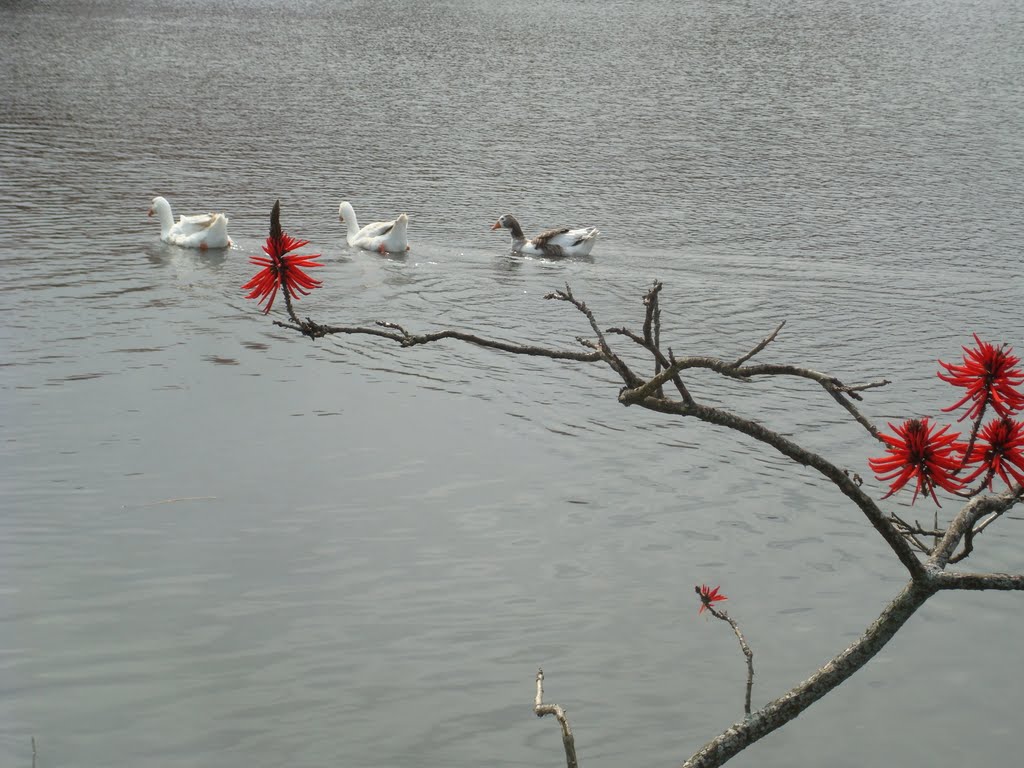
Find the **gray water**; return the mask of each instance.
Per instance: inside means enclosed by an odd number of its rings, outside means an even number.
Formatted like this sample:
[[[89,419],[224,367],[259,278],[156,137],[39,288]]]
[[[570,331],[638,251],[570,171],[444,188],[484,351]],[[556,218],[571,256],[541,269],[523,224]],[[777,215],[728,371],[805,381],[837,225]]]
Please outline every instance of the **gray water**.
[[[297,307],[323,323],[400,322],[414,332],[450,327],[568,349],[590,330],[581,315],[541,297],[568,282],[605,325],[641,325],[640,298],[653,279],[663,280],[664,337],[676,352],[738,356],[785,318],[788,326],[762,359],[805,364],[852,381],[890,377],[863,405],[878,423],[938,411],[956,396],[934,376],[936,358],[955,359],[972,332],[1023,348],[1024,7],[1009,0],[725,2],[196,2],[5,2],[0,10],[2,349],[0,372],[0,765],[28,768],[35,736],[40,767],[563,765],[557,725],[531,715],[535,668],[545,667],[548,698],[568,706],[583,766],[674,765],[742,715],[743,661],[726,626],[698,618],[693,584],[720,584],[756,653],[755,707],[784,692],[855,638],[899,588],[905,574],[862,517],[819,479],[744,438],[617,405],[618,381],[602,367],[519,358],[448,343],[408,351],[364,336],[310,341],[276,328],[240,290],[265,237],[270,206],[280,197],[285,228],[323,254],[322,287]],[[1010,765],[1019,755],[1022,613],[1017,595],[936,597],[856,678],[734,762],[737,766]],[[700,375],[690,382],[697,396],[757,418],[869,478],[865,458],[878,450],[821,391],[789,380],[728,387]],[[516,259],[491,224],[509,211],[527,228],[597,225],[604,233],[589,261]],[[145,211],[153,194],[165,195],[179,213],[225,210],[236,247],[207,255],[163,245]],[[347,249],[336,215],[339,200],[350,199],[365,222],[409,212],[411,252],[392,259]],[[1020,513],[987,530],[972,560],[975,569],[1022,571]],[[886,506],[928,520],[930,507]]]

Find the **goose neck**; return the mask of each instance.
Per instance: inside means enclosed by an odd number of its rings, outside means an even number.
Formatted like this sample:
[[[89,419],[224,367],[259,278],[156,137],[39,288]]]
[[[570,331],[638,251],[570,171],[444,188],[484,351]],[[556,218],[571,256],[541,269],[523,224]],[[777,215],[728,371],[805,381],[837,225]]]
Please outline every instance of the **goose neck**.
[[[353,245],[359,230],[358,222],[353,208],[347,201],[340,204],[339,215],[346,225],[346,238],[349,245]]]
[[[159,220],[162,236],[167,236],[174,224],[172,211],[169,203],[164,198],[159,198],[153,202],[153,208]]]
[[[513,243],[521,243],[525,241],[525,237],[522,229],[517,219],[510,216],[508,219],[508,225]]]

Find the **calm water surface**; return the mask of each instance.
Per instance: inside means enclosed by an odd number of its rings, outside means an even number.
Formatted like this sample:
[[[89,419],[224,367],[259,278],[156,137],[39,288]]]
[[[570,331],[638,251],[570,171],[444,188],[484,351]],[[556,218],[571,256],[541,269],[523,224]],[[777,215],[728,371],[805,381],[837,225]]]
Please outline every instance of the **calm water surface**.
[[[549,697],[569,707],[584,766],[674,765],[740,715],[744,666],[726,627],[697,619],[693,583],[721,584],[757,653],[756,705],[778,695],[854,639],[901,584],[903,573],[862,519],[817,478],[743,439],[616,405],[617,383],[607,371],[446,345],[403,351],[360,336],[311,343],[279,330],[241,295],[277,197],[286,227],[323,253],[323,288],[300,304],[301,313],[335,323],[403,322],[411,331],[446,327],[570,348],[590,330],[581,316],[541,298],[568,281],[605,325],[640,324],[640,297],[653,278],[664,280],[664,335],[677,353],[740,354],[784,318],[789,325],[764,359],[803,363],[851,380],[888,376],[895,384],[870,395],[864,409],[876,421],[939,411],[951,395],[934,377],[936,357],[953,358],[972,331],[1023,348],[1024,9],[1010,0],[647,2],[192,2],[6,2],[0,9],[0,207],[3,230],[0,512],[0,766],[29,767],[34,735],[42,767],[560,765],[558,728],[531,716],[534,672],[545,666]],[[735,762],[736,766],[1012,765],[1019,753],[1021,610],[1014,595],[936,598],[857,678]],[[698,376],[696,392],[770,424],[864,475],[871,446],[822,393],[789,381],[723,389]],[[597,225],[605,232],[590,261],[512,259],[491,222],[507,211],[533,231],[558,224]],[[183,212],[226,210],[236,246],[226,253],[202,255],[162,245],[144,210],[157,193]],[[343,198],[367,221],[408,211],[412,252],[391,260],[347,249],[336,213]],[[975,567],[1021,571],[1021,515],[987,531]]]

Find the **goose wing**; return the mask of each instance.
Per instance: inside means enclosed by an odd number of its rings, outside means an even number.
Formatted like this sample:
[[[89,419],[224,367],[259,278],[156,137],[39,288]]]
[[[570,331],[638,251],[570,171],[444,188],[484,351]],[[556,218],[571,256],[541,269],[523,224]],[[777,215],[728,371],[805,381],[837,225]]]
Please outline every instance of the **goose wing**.
[[[579,228],[566,228],[550,229],[540,234],[529,243],[535,250],[549,257],[577,256],[588,255],[599,232],[595,227]]]
[[[179,220],[174,229],[179,234],[183,236],[188,236],[205,231],[218,222],[223,216],[222,214],[212,213],[207,214],[193,215],[188,216],[184,215],[179,216]]]
[[[550,245],[560,245],[566,238],[560,237],[572,231],[568,227],[562,228],[555,228],[544,231],[531,240],[539,248],[543,248]]]
[[[387,234],[395,227],[395,220],[384,222],[375,222],[367,225],[360,230],[358,234],[358,238],[370,238],[379,237]]]

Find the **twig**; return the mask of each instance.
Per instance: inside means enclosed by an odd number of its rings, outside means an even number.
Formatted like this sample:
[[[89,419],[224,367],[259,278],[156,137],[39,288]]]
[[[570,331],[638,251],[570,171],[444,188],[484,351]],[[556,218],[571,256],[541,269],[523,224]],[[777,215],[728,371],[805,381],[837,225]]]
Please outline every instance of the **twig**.
[[[773,364],[741,365],[708,356],[693,356],[679,359],[672,358],[670,365],[646,382],[641,382],[639,386],[626,382],[629,388],[620,394],[620,402],[629,405],[640,401],[659,390],[664,383],[684,370],[694,368],[708,369],[727,377],[748,381],[754,376],[767,375],[785,375],[808,379],[817,383],[877,440],[881,440],[878,430],[856,407],[848,398],[860,400],[859,391],[886,385],[890,381],[884,380],[848,386],[835,377],[807,368],[797,366]],[[619,333],[624,329],[612,329]]]
[[[901,527],[905,529],[909,533],[929,536],[935,538],[940,538],[945,535],[946,531],[935,527],[926,530],[916,519],[912,525],[901,518],[895,513],[890,513],[890,517]]]
[[[744,712],[749,717],[751,713],[751,697],[754,673],[753,666],[753,652],[739,628],[737,622],[729,616],[727,612],[715,609],[711,601],[705,597],[700,587],[695,587],[696,591],[702,601],[703,607],[709,611],[712,616],[729,624],[738,640],[742,651],[746,658],[748,671],[745,695]]]
[[[973,533],[976,535],[983,531],[992,523],[1002,515],[1003,511],[998,511],[992,513],[989,517],[984,520],[977,526],[973,529]]]
[[[773,341],[784,326],[786,322],[784,319],[773,331],[751,350],[736,360],[733,365],[737,367],[742,365],[768,346]]]
[[[543,704],[543,686],[544,674],[542,669],[538,669],[536,677],[536,693],[534,711],[537,716],[554,715],[561,727],[563,743],[565,752],[567,768],[578,768],[573,735],[563,708],[558,704]]]
[[[973,423],[968,442],[963,452],[963,456],[961,468],[966,467],[967,460],[972,452],[986,412],[990,395],[986,394],[986,398],[978,414]],[[979,494],[984,487],[983,483],[977,490],[972,493]]]
[[[982,493],[987,489],[990,489],[990,485],[996,474],[994,469],[990,467],[979,481],[977,486],[963,491],[959,494],[967,498],[972,498]]]
[[[631,371],[627,364],[612,351],[592,312],[585,302],[575,299],[570,286],[566,284],[564,291],[559,290],[545,295],[544,299],[565,301],[571,304],[588,319],[589,323],[597,338],[598,348],[602,354],[602,358],[620,375],[629,387],[638,387],[644,382],[641,378]]]
[[[36,768],[37,752],[36,745],[36,741],[34,735],[31,739],[32,749],[32,768]]]
[[[1001,517],[1005,510],[999,509],[992,513],[977,525],[967,529],[964,534],[962,550],[949,558],[949,563],[952,564],[958,563],[967,558],[973,551],[973,543],[974,537],[982,532],[1000,517]],[[1020,494],[1018,494],[1016,499],[1020,500]]]
[[[661,372],[669,368],[674,360],[671,348],[669,348],[669,354],[667,358],[657,346],[652,347],[640,336],[634,332],[624,327],[607,328],[606,333],[613,333],[625,336],[651,352],[656,361],[656,376]],[[695,402],[677,372],[670,377],[684,403],[691,404]],[[663,398],[663,392],[659,391],[659,396]]]
[[[1018,487],[994,496],[976,497],[966,504],[949,525],[928,561],[929,566],[941,571],[950,563],[961,541],[970,533],[973,539],[974,525],[980,520],[993,515],[997,517],[1014,506],[1024,498],[1024,488]],[[956,563],[963,559],[970,553],[969,549],[965,554],[957,556]],[[992,520],[986,518],[985,527],[991,524]],[[967,545],[965,540],[965,550]]]
[[[301,325],[294,311],[287,281],[287,263],[274,257],[275,261],[279,261],[278,268],[278,275],[279,289],[283,294],[289,318],[297,325]],[[283,232],[280,223],[280,203],[278,199],[272,208],[270,226],[270,238],[275,241],[282,242]]]
[[[916,537],[919,535],[930,535],[934,537],[940,537],[945,533],[942,531],[924,531],[918,522],[913,526],[894,513],[890,513],[890,518],[894,523],[898,531],[923,553],[929,557],[932,553],[935,547],[930,547]]]
[[[660,309],[658,305],[658,296],[663,285],[657,280],[652,287],[644,297],[643,302],[646,308],[643,331],[644,346],[653,352],[659,349],[660,341]],[[663,367],[662,363],[662,356],[654,354],[655,365],[654,373],[655,377]],[[659,389],[658,396],[664,396]]]
[[[610,356],[611,350],[607,343],[603,333],[600,329],[592,312],[585,302],[576,299],[573,294],[571,288],[567,282],[564,291],[558,290],[548,294],[544,298],[564,301],[571,304],[587,318],[599,342],[601,350]]]
[[[853,389],[848,387],[836,387],[827,383],[822,383],[822,386],[834,400],[838,403],[877,440],[884,443],[878,430],[844,395],[849,394],[857,399],[862,399],[857,395],[853,394]],[[868,388],[874,385],[881,386],[888,383],[887,381],[870,384],[858,385],[863,388]]]
[[[370,335],[395,341],[403,347],[410,347],[427,344],[446,339],[457,340],[487,348],[495,349],[521,355],[546,357],[557,360],[569,360],[579,362],[599,362],[605,358],[600,352],[581,352],[565,350],[557,350],[531,345],[526,345],[480,337],[466,332],[451,330],[447,330],[424,334],[411,334],[395,324],[381,321],[377,324],[385,328],[400,328],[398,332],[369,327],[319,325],[308,319],[299,325],[274,320],[274,325],[303,333],[314,338],[340,334],[357,335]]]
[[[280,273],[280,289],[282,292],[285,300],[286,308],[289,318],[295,323],[301,325],[301,323],[296,316],[294,311],[291,298],[285,276],[285,271],[282,269]]]
[[[694,404],[695,401],[683,384],[681,379],[677,375],[673,380],[675,383],[684,403],[689,404]],[[668,349],[668,359],[673,365],[675,362],[674,352],[670,346]]]

